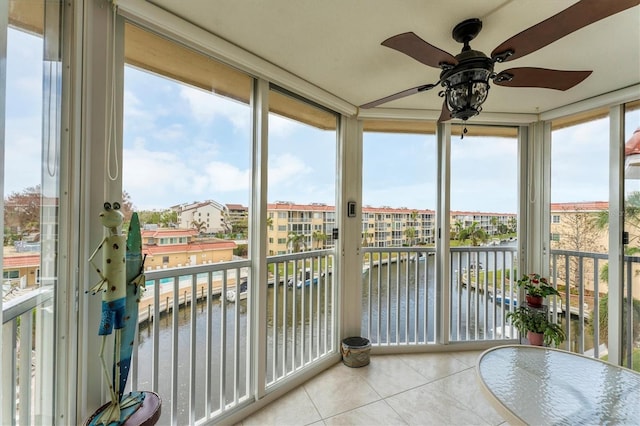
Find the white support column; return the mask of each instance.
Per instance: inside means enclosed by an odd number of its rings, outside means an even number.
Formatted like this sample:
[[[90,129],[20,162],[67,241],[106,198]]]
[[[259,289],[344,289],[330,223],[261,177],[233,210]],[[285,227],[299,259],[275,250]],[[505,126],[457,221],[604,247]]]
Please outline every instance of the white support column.
[[[450,171],[451,149],[451,123],[438,123],[436,130],[438,180],[437,187],[437,220],[438,226],[436,232],[436,267],[435,271],[436,295],[435,303],[436,309],[435,314],[440,326],[436,328],[435,341],[440,344],[448,344],[450,337],[450,279],[450,243],[449,239],[450,223]]]
[[[78,392],[77,421],[83,421],[106,401],[106,386],[103,382],[103,375],[99,357],[101,339],[98,335],[101,311],[101,296],[84,293],[99,280],[98,275],[90,266],[87,260],[104,236],[104,230],[98,219],[105,201],[121,201],[122,193],[122,116],[123,34],[124,25],[122,19],[118,19],[114,30],[118,37],[113,37],[113,12],[110,1],[102,0],[85,0],[82,33],[82,55],[84,59],[82,95],[81,139],[83,148],[80,174],[79,233],[80,237],[79,266],[80,287],[79,292]],[[107,141],[113,83],[116,84],[116,111],[113,119],[112,140],[110,145]],[[109,344],[104,353],[112,353],[112,339],[106,339]],[[114,68],[112,40],[116,40]],[[116,73],[115,82],[111,79],[114,69]]]
[[[522,152],[520,156],[521,176],[522,180],[519,187],[523,199],[520,200],[520,215],[518,227],[518,238],[525,238],[519,244],[519,250],[518,275],[536,271],[542,274],[547,274],[549,265],[549,223],[551,186],[550,153],[551,136],[550,125],[542,122],[535,122],[527,128],[520,127],[520,143]]]
[[[362,315],[361,309],[362,291],[362,278],[361,274],[362,266],[361,238],[362,222],[362,122],[356,118],[342,116],[338,140],[337,183],[337,192],[336,213],[339,232],[339,237],[337,247],[339,251],[336,255],[338,271],[336,283],[339,289],[338,305],[337,310],[341,313],[340,334],[340,341],[344,338],[352,336],[360,336]],[[355,202],[355,216],[349,217],[347,213],[347,202]]]
[[[79,173],[82,163],[81,120],[77,118],[82,116],[82,31],[84,11],[83,2],[63,3],[62,70],[62,98],[61,102],[60,185],[58,219],[58,234],[75,237],[58,238],[58,282],[56,287],[55,324],[56,335],[55,392],[55,424],[77,424],[82,421],[77,418],[78,406],[78,376],[79,365],[78,336],[81,331],[79,326],[78,307],[81,283],[78,274],[78,265],[81,261],[80,254],[80,246],[81,238],[79,230],[80,216],[80,180]]]
[[[4,136],[0,138],[0,162],[4,171],[5,157],[5,136],[6,98],[6,72],[7,50],[8,12],[9,2],[1,2],[0,5],[0,112],[0,134]],[[4,380],[0,387],[0,422],[12,417],[10,400],[11,396],[10,389],[10,384],[6,384]],[[0,353],[0,377],[9,377],[14,373],[8,368],[12,368],[7,358],[9,354],[4,349]],[[2,297],[0,297],[0,347],[11,347],[7,343],[7,336],[3,334],[4,326]],[[4,214],[0,218],[0,235],[4,238]],[[0,192],[4,194],[4,177],[0,181]],[[0,206],[4,213],[4,196],[0,200]],[[3,256],[0,256],[0,268],[3,268]]]
[[[622,240],[622,234],[624,230],[624,148],[625,144],[624,137],[624,105],[617,105],[609,109],[610,129],[610,139],[609,144],[610,148],[609,175],[609,241],[608,296],[608,357],[609,362],[620,365],[622,360],[623,287],[623,274],[624,254]]]
[[[248,370],[253,376],[253,388],[256,399],[261,399],[265,395],[266,377],[266,322],[267,286],[268,274],[266,257],[267,253],[267,228],[266,221],[267,217],[268,149],[269,95],[269,84],[266,80],[258,79],[254,84],[251,102],[253,119],[252,158],[252,166],[253,174],[252,179],[251,204],[249,208],[249,219],[251,236],[249,242],[249,252],[252,263],[251,277],[252,281],[250,304],[247,311],[254,314],[251,324],[251,329],[253,350],[250,351],[252,356],[248,357]]]

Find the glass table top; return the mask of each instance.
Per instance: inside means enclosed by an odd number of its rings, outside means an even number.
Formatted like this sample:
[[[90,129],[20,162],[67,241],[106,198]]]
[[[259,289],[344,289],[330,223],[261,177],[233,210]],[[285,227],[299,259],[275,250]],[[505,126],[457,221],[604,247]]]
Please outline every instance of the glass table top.
[[[483,389],[494,405],[511,423],[543,424],[640,424],[640,375],[634,371],[580,355],[560,350],[541,347],[514,345],[489,349],[480,356],[477,365],[477,374]]]

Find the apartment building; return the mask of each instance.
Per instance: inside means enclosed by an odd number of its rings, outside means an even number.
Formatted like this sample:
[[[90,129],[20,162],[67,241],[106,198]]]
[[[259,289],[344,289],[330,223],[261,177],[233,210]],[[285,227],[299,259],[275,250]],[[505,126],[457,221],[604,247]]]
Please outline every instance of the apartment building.
[[[280,201],[266,205],[269,221],[267,229],[268,247],[268,255],[284,254],[293,251],[289,239],[291,234],[301,235],[302,239],[298,244],[301,250],[308,250],[316,248],[324,248],[333,247],[335,243],[333,236],[333,231],[336,226],[335,206],[329,206],[322,203],[298,204],[287,201]]]
[[[229,232],[230,225],[226,222],[227,210],[226,206],[213,200],[206,200],[208,201],[173,206],[172,209],[177,212],[178,227],[184,229],[193,228],[203,233],[208,233],[212,234],[220,232]]]

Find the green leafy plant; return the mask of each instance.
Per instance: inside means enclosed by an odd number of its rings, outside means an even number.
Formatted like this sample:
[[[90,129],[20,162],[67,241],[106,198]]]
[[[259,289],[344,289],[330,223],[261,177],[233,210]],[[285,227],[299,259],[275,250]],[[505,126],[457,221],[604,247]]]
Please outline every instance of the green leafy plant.
[[[553,295],[560,296],[559,292],[551,285],[549,283],[547,279],[536,273],[532,273],[530,274],[525,274],[521,279],[517,280],[518,287],[524,287],[526,293],[532,296],[538,296],[545,297]]]
[[[544,336],[544,344],[549,345],[553,343],[557,348],[566,338],[565,333],[559,325],[549,320],[546,312],[538,309],[533,309],[525,306],[521,306],[514,311],[508,313],[506,318],[511,321],[513,326],[523,335],[528,331],[535,333],[542,333]]]

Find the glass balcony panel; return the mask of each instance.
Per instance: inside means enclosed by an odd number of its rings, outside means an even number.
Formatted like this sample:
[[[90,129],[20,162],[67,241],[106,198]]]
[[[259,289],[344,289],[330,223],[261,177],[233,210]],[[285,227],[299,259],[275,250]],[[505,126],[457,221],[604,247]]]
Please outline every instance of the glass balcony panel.
[[[609,162],[609,116],[598,111],[592,114],[556,122],[551,135],[551,154],[550,255],[550,280],[562,296],[549,299],[553,316],[561,325],[567,337],[563,345],[565,349],[601,358],[606,357],[608,340],[607,324],[608,320],[608,294]]]

